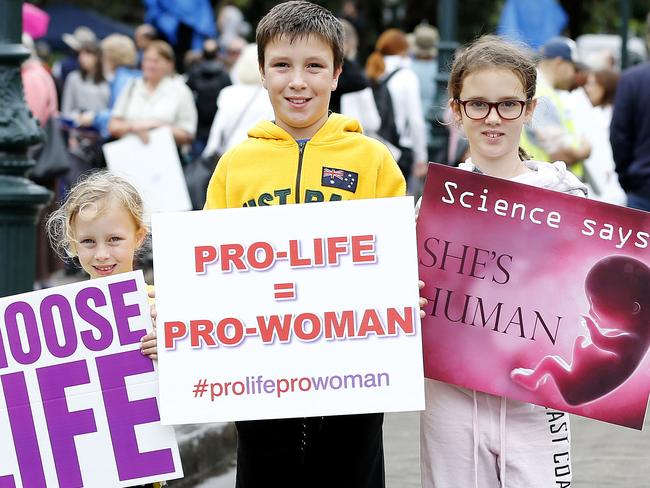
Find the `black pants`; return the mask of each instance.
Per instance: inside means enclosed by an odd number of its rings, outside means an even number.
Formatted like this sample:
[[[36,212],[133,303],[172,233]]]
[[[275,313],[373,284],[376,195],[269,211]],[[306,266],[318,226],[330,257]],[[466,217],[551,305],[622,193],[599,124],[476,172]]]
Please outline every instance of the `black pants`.
[[[237,422],[238,439],[236,488],[385,488],[382,429],[383,413],[339,416]]]

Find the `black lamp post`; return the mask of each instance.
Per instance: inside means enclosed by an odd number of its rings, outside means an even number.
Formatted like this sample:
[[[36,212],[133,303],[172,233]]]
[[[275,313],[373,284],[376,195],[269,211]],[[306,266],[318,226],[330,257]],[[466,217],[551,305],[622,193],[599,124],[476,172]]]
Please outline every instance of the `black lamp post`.
[[[630,9],[629,0],[621,0],[621,33],[620,31],[621,39],[621,71],[627,68],[629,63],[628,56],[628,50],[627,46],[630,14]]]
[[[447,85],[454,54],[458,46],[457,37],[457,0],[438,0],[438,9],[437,14],[440,37],[438,61],[439,69],[436,79],[437,89],[433,107],[430,107],[427,113],[427,117],[431,124],[432,135],[429,150],[430,157],[438,162],[448,163],[446,153],[448,142],[448,132],[444,122],[445,113],[448,105]]]
[[[29,57],[29,51],[21,45],[22,23],[22,0],[0,0],[0,297],[33,290],[36,246],[35,240],[37,219],[39,210],[51,197],[50,192],[27,179],[23,176],[34,163],[27,153],[28,148],[42,140],[42,133],[24,102],[20,68],[22,62]]]

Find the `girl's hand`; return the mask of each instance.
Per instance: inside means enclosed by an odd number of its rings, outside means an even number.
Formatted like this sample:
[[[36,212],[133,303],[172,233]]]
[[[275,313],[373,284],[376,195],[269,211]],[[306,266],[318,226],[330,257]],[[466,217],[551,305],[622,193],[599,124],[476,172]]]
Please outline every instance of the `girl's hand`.
[[[428,162],[424,161],[418,161],[414,163],[413,171],[413,175],[419,178],[423,178],[426,176],[428,169]]]
[[[428,304],[428,300],[424,297],[420,297],[419,300],[420,312],[420,316],[422,320],[426,315],[426,313],[423,308]],[[421,290],[425,287],[425,283],[421,280],[419,280],[418,283],[419,289]]]
[[[151,360],[157,360],[157,340],[156,327],[152,331],[141,339],[141,353],[148,356]]]
[[[95,116],[95,113],[90,111],[85,111],[80,114],[77,118],[77,122],[80,126],[85,127],[89,127],[93,124]]]
[[[154,328],[156,327],[156,323],[157,313],[155,305],[155,290],[152,286],[151,288],[148,292],[148,296],[151,300],[150,301],[150,314]]]
[[[150,306],[150,315],[152,320],[153,328],[152,332],[144,336],[141,340],[141,351],[143,355],[146,355],[153,360],[157,360],[157,338],[156,323],[157,313],[154,301],[155,297],[155,289],[151,288],[148,292],[149,299],[152,299]]]

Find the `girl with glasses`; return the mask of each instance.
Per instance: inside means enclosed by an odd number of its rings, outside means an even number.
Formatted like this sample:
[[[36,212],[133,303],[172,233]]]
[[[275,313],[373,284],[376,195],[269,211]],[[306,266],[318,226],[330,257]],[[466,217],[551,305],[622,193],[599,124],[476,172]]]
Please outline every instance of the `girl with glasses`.
[[[567,414],[537,406],[426,379],[426,409],[421,415],[421,468],[423,488],[487,488],[506,487],[546,488],[552,486],[571,486],[569,418]],[[448,89],[455,123],[462,126],[468,140],[470,157],[459,168],[518,182],[586,197],[586,187],[560,162],[549,163],[530,160],[518,146],[524,124],[531,121],[536,102],[534,98],[537,74],[535,64],[527,52],[494,36],[483,36],[457,56],[452,67]]]

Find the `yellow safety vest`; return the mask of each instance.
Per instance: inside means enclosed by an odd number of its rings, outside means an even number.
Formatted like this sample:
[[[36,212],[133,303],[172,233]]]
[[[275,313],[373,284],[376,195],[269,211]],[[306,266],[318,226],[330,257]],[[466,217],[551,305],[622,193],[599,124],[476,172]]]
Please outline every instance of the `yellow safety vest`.
[[[572,147],[578,147],[580,140],[572,120],[568,116],[563,101],[557,92],[550,86],[545,83],[541,83],[537,85],[535,97],[538,99],[544,97],[548,98],[557,109],[560,117],[560,121],[563,126],[572,137]],[[545,162],[553,162],[547,152],[542,148],[534,143],[527,134],[527,130],[523,128],[520,140],[520,145],[528,154],[532,159]],[[584,181],[584,169],[583,162],[581,161],[575,164],[566,166],[579,178]]]

